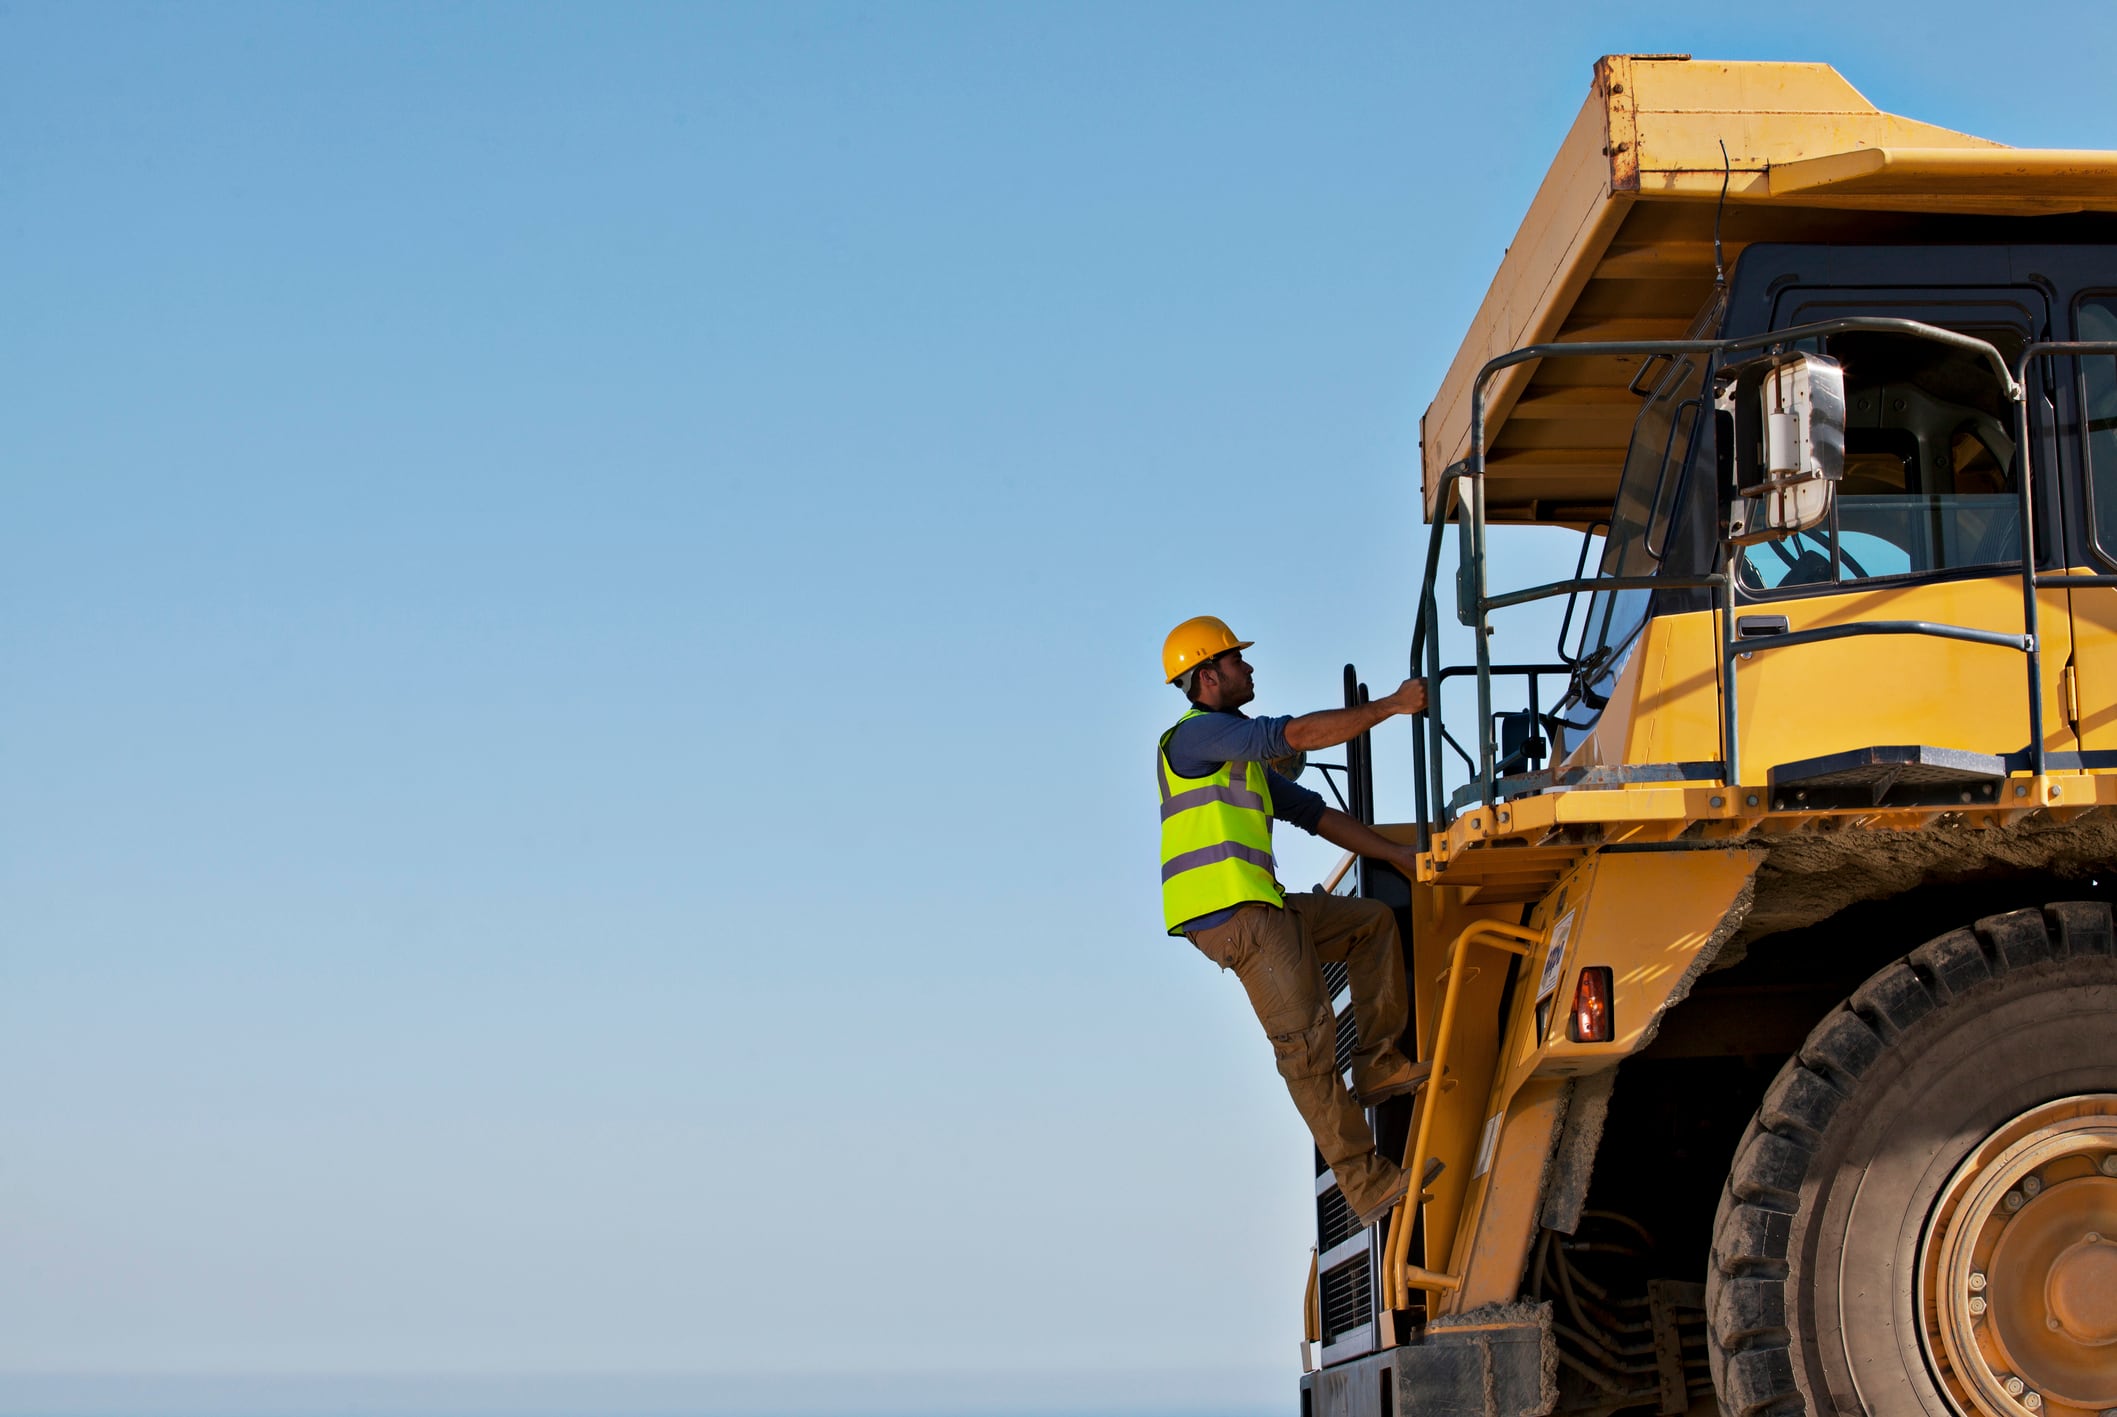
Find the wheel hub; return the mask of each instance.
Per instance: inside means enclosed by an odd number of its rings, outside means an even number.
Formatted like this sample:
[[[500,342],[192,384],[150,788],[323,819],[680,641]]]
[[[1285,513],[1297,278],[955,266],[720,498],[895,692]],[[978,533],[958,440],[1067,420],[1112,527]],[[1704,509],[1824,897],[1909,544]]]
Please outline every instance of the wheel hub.
[[[2101,1417],[2117,1407],[2117,1163],[2117,1093],[2067,1098],[2018,1115],[1975,1148],[1943,1190],[1922,1232],[1918,1264],[1924,1350],[1935,1375],[1963,1417]]]
[[[2103,1347],[2117,1342],[2117,1245],[2095,1232],[2091,1232],[2065,1250],[2053,1264],[2046,1285],[2046,1306],[2064,1332],[2080,1344]]]

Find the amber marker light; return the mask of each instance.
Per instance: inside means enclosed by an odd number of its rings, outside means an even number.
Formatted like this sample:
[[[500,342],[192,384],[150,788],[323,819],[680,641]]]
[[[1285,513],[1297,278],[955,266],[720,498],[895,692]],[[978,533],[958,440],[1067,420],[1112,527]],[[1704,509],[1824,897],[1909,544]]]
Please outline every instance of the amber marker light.
[[[1567,1034],[1572,1042],[1609,1042],[1614,1038],[1613,977],[1611,967],[1591,965],[1580,970]]]

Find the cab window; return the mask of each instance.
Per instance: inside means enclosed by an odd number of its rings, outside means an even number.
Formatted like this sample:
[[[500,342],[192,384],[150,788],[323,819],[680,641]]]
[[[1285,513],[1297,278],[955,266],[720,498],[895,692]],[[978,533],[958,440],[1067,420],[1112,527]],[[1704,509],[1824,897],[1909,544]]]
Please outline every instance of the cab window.
[[[2096,541],[2106,557],[2117,559],[2117,356],[2082,357],[2083,407]],[[2085,341],[2117,341],[2117,296],[2091,297],[2080,304],[2077,324],[2080,338]]]
[[[1751,590],[1779,590],[2019,563],[2020,529],[2013,406],[1989,362],[1976,354],[1897,334],[1855,333],[1831,338],[1826,352],[1843,364],[1846,378],[1847,420],[1845,468],[1829,522],[1811,531],[1747,547],[1738,569]],[[2016,329],[1966,329],[1993,344],[2010,363],[2025,341]]]

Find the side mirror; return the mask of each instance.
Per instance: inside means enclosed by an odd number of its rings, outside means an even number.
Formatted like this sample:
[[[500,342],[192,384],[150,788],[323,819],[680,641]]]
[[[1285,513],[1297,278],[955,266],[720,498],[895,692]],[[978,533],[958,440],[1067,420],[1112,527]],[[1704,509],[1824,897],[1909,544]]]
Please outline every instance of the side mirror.
[[[1721,371],[1715,397],[1721,459],[1730,492],[1728,538],[1735,545],[1751,544],[1811,528],[1827,519],[1844,465],[1846,407],[1842,366],[1826,357],[1800,353],[1753,360]]]

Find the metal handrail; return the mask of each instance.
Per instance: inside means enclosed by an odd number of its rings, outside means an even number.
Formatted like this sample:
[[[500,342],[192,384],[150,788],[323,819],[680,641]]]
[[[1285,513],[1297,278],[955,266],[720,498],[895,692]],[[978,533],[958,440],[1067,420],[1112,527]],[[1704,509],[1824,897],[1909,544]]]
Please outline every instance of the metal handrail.
[[[1428,1073],[1418,1105],[1418,1124],[1405,1160],[1410,1182],[1406,1197],[1391,1213],[1391,1224],[1385,1248],[1385,1294],[1392,1309],[1406,1308],[1411,1287],[1442,1292],[1460,1287],[1459,1276],[1412,1266],[1408,1259],[1411,1205],[1423,1205],[1431,1196],[1424,1190],[1433,1116],[1438,1097],[1445,1085],[1445,1075],[1463,978],[1462,953],[1473,941],[1519,955],[1525,955],[1545,938],[1542,932],[1498,921],[1473,921],[1458,934],[1446,951],[1443,977],[1447,979]]]
[[[1736,641],[1738,653],[1747,654],[1755,650],[1788,647],[1867,635],[1921,635],[2010,648],[2025,652],[2030,648],[2029,636],[1977,629],[1936,622],[1908,621],[1870,621],[1819,627],[1808,630],[1742,638]]]
[[[1721,577],[1714,576],[1665,577],[1645,576],[1596,578],[1584,577],[1547,583],[1487,598],[1484,603],[1487,610],[1503,609],[1584,590],[1591,592],[1634,589],[1705,589],[1718,587]]]

